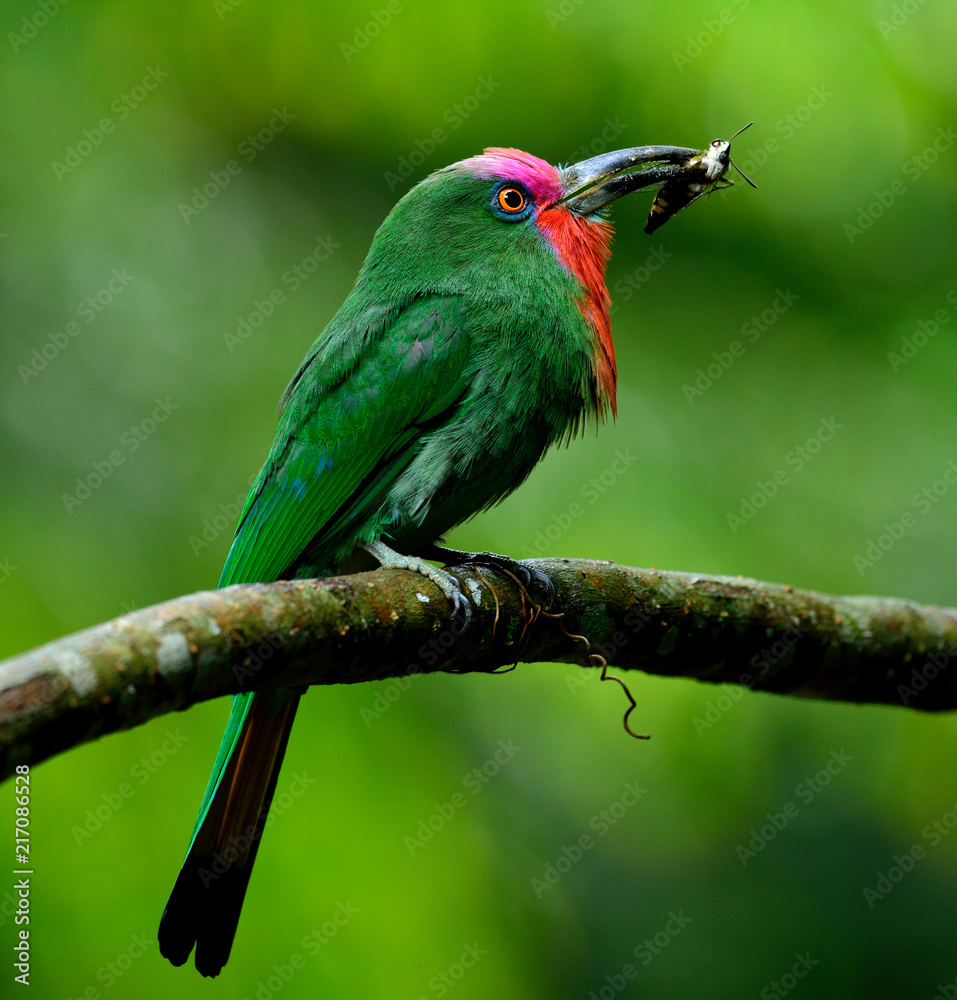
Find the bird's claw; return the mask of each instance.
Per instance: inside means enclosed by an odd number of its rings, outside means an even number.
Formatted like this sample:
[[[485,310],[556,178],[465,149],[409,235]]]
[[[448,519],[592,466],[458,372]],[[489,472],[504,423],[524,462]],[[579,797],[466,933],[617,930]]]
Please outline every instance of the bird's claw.
[[[472,607],[458,580],[447,571],[434,566],[421,557],[404,555],[393,550],[382,541],[379,540],[362,545],[385,569],[402,569],[417,572],[433,582],[451,603],[453,611],[452,618],[461,624],[463,631],[469,627],[472,619]]]
[[[548,595],[546,610],[552,606],[557,596],[555,585],[548,575],[523,563],[506,556],[490,552],[472,552],[450,549],[440,546],[434,546],[432,552],[448,564],[463,563],[489,567],[513,575],[527,591],[534,584],[544,589]]]
[[[553,582],[548,575],[536,569],[531,568],[520,562],[503,557],[494,556],[490,561],[490,565],[504,569],[514,574],[527,590],[534,584],[546,590],[548,594],[548,603],[546,607],[550,608],[557,596],[556,589]],[[480,555],[493,555],[487,552]]]
[[[452,604],[452,618],[461,628],[464,633],[470,626],[472,621],[472,607],[471,603],[462,590],[459,590],[450,597]]]
[[[547,591],[548,595],[548,602],[546,606],[546,610],[552,606],[557,596],[555,585],[548,575],[538,570],[531,569],[520,563],[516,564],[527,572],[530,578],[529,583],[533,582]]]

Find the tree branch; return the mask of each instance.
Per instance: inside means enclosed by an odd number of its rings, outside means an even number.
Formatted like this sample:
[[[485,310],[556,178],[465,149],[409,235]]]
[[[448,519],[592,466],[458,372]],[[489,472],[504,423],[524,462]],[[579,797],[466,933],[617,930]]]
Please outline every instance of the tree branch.
[[[530,561],[553,580],[558,596],[551,614],[541,613],[514,579],[474,566],[452,568],[477,606],[468,632],[449,620],[449,605],[430,581],[413,572],[380,571],[324,580],[239,585],[171,600],[55,641],[0,664],[0,777],[7,777],[18,763],[35,763],[81,743],[226,694],[267,687],[362,682],[417,673],[488,671],[517,662],[559,661],[589,664],[589,648],[617,667],[810,698],[899,705],[930,711],[957,709],[957,671],[949,669],[957,650],[957,611],[888,598],[835,597],[744,579],[635,569],[602,562],[563,559]]]

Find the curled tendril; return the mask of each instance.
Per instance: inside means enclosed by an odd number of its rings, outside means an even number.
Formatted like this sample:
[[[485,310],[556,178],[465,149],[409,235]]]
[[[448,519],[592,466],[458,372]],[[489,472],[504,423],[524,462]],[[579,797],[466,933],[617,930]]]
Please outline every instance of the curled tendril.
[[[619,677],[608,674],[608,664],[604,657],[599,654],[590,652],[591,644],[587,637],[569,632],[564,624],[564,612],[554,613],[545,610],[538,604],[533,601],[527,589],[519,578],[505,568],[498,567],[499,571],[510,578],[518,587],[521,594],[523,625],[518,641],[519,646],[515,661],[511,666],[504,668],[496,668],[485,672],[489,674],[501,674],[514,671],[528,643],[530,635],[534,626],[541,617],[557,621],[564,635],[572,641],[579,641],[585,644],[585,654],[587,663],[592,666],[602,666],[601,681],[611,680],[620,684],[630,704],[625,713],[622,722],[626,733],[635,739],[648,740],[651,736],[634,732],[629,725],[629,718],[637,704],[626,683]],[[495,589],[477,568],[475,573],[491,593],[495,601],[495,615],[493,623],[491,640],[493,644],[500,617],[500,603]],[[460,673],[453,669],[450,673]]]
[[[560,622],[563,631],[568,638],[585,643],[586,648],[585,652],[586,660],[590,666],[602,666],[601,681],[611,680],[620,684],[630,704],[623,717],[623,728],[632,738],[644,740],[650,739],[650,735],[639,734],[633,731],[629,724],[629,718],[632,712],[636,708],[637,704],[625,682],[617,676],[608,674],[608,664],[604,657],[596,653],[590,653],[591,645],[586,636],[569,633],[562,622]],[[553,618],[560,618],[564,615],[546,615]]]
[[[636,702],[626,684],[620,677],[608,674],[608,663],[600,654],[593,654],[588,657],[589,664],[602,667],[601,681],[612,680],[620,684],[630,704],[623,717],[623,726],[626,732],[635,739],[646,740],[650,739],[650,735],[639,734],[630,729],[629,718],[632,712],[637,706]]]
[[[484,576],[476,567],[475,573],[491,593],[495,602],[495,614],[492,627],[491,645],[494,645],[495,637],[500,615],[500,603],[494,588]],[[516,657],[516,661],[511,666],[484,671],[488,674],[503,674],[515,670],[517,666],[519,657]],[[518,583],[522,591],[523,617],[525,609],[525,589],[521,585],[520,581],[510,573],[504,571]],[[525,628],[523,628],[523,636],[525,633]]]

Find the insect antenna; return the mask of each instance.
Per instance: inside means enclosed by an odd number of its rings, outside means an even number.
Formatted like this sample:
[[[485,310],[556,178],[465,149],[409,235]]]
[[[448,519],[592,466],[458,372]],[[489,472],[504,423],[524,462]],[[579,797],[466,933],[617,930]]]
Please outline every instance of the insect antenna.
[[[729,157],[729,162],[731,165],[749,185],[756,189],[758,188],[758,185],[751,180],[748,176],[743,173]]]
[[[730,143],[736,136],[740,134],[755,123],[752,121],[745,126],[740,129],[729,138],[728,142]]]
[[[729,162],[745,181],[754,188],[757,189],[758,187],[752,180],[739,169],[729,155]],[[732,135],[728,141],[728,144],[738,135],[755,123],[752,121]]]

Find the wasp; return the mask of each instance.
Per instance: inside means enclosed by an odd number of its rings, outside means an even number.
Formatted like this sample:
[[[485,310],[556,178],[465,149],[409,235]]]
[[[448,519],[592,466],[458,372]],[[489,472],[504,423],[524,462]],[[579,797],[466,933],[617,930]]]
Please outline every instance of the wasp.
[[[731,140],[751,126],[752,122],[737,131],[729,140],[715,139],[707,149],[684,161],[682,173],[666,182],[658,191],[651,207],[644,231],[650,234],[665,223],[679,211],[712,190],[734,186],[734,181],[725,177],[732,165],[747,183],[757,189],[756,184],[738,169],[729,156]]]

